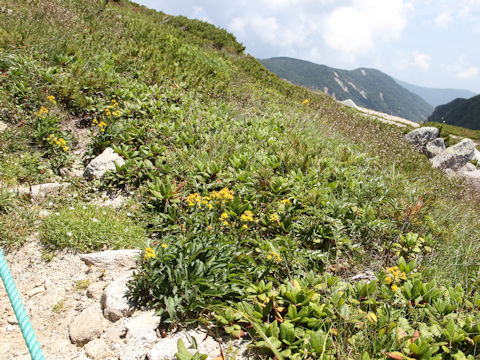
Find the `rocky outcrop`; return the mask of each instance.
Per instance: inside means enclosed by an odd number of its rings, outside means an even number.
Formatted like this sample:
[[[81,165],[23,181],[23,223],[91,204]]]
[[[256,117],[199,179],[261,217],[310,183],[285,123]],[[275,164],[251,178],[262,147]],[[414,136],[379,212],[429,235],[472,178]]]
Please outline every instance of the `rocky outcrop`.
[[[456,171],[462,168],[471,160],[472,160],[475,152],[475,146],[472,140],[468,139],[464,139],[459,143],[455,145],[448,148],[430,160],[434,168],[438,168],[444,170],[448,169]]]
[[[87,179],[91,180],[102,177],[106,172],[112,170],[116,169],[115,163],[116,165],[121,166],[125,164],[125,161],[111,148],[106,148],[103,152],[91,161],[87,166],[84,171],[84,175]]]
[[[408,133],[404,138],[409,142],[415,145],[420,147],[424,147],[427,143],[432,141],[436,139],[439,134],[439,130],[434,127],[423,127],[414,130]]]
[[[446,149],[446,146],[444,141],[442,138],[438,138],[434,140],[427,143],[425,147],[425,152],[429,158],[430,158],[434,157],[438,155]]]

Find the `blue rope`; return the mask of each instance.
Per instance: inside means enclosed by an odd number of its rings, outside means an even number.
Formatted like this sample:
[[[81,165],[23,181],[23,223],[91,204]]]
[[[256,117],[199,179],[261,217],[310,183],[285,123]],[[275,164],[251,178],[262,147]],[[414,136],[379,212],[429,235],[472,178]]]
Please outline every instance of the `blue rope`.
[[[0,275],[7,292],[9,298],[28,348],[32,360],[46,360],[43,354],[39,343],[34,332],[32,325],[23,305],[17,289],[14,282],[1,249],[0,250]]]

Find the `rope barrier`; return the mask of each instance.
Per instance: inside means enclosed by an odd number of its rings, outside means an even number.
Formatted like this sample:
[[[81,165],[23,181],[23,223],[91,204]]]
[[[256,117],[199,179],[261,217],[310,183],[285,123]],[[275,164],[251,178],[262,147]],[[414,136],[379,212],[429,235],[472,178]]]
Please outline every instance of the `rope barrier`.
[[[20,327],[32,360],[45,360],[45,359],[29,318],[23,305],[19,294],[12,277],[1,249],[0,250],[0,275],[6,290]]]

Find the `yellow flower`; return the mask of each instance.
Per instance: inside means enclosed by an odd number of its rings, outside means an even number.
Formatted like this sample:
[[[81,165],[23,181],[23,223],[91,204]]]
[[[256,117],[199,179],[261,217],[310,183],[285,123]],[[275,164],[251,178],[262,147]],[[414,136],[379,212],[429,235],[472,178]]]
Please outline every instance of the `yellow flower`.
[[[395,293],[398,289],[398,286],[394,284],[391,286],[391,288]]]
[[[68,146],[64,146],[63,149],[64,152],[66,152],[70,149],[69,148]]]
[[[98,121],[95,117],[92,121],[92,124],[98,124]]]
[[[213,205],[210,203],[209,202],[208,207],[211,211],[213,209]]]
[[[55,97],[50,95],[51,96],[47,96],[47,100],[48,100],[54,104],[56,104]]]
[[[392,278],[390,277],[386,277],[385,280],[387,284],[390,284],[392,282]]]
[[[284,199],[280,201],[281,204],[286,205],[291,205],[291,201],[287,198],[288,199]]]
[[[275,222],[279,220],[279,216],[275,213],[274,213],[270,215],[269,219],[271,222]]]
[[[145,253],[144,258],[147,259],[154,258],[156,256],[155,251],[153,248],[148,247],[145,249]]]
[[[310,99],[306,99],[302,101],[302,104],[307,105],[308,105],[310,101],[308,100]]]
[[[245,224],[241,227],[244,229],[248,229],[248,225],[246,224]]]
[[[229,226],[229,223],[227,221],[223,221],[222,224],[223,225],[225,226]]]
[[[227,212],[223,212],[220,217],[220,220],[224,220],[228,219],[229,215]]]
[[[252,222],[254,221],[253,217],[253,213],[251,211],[247,210],[241,215],[241,220],[245,222]]]
[[[163,244],[162,242],[161,247],[165,249],[166,247],[167,249],[168,245],[164,243]]]
[[[210,225],[208,226],[207,227],[208,230],[212,230],[214,228]]]

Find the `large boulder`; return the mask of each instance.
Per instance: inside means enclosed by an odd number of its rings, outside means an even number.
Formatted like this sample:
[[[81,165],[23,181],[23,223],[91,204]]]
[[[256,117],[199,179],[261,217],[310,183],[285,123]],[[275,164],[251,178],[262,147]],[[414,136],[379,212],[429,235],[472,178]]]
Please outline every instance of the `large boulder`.
[[[464,139],[459,143],[446,149],[438,155],[434,157],[430,160],[434,168],[438,168],[444,170],[450,170],[457,171],[464,167],[473,157],[475,152],[475,146],[472,140],[468,139]]]
[[[480,150],[479,152],[476,148],[475,151],[474,156],[472,160],[475,160],[478,164],[476,165],[480,166]]]
[[[429,158],[430,158],[434,157],[438,155],[446,149],[446,146],[444,141],[441,137],[427,143],[425,147],[425,152]]]
[[[108,147],[99,155],[90,162],[87,166],[84,171],[84,177],[90,180],[103,176],[107,171],[116,169],[115,164],[121,166],[125,164],[125,162],[112,148]]]
[[[423,147],[429,142],[430,142],[437,138],[439,134],[439,130],[434,127],[422,127],[412,131],[405,135],[404,139],[417,146]]]

